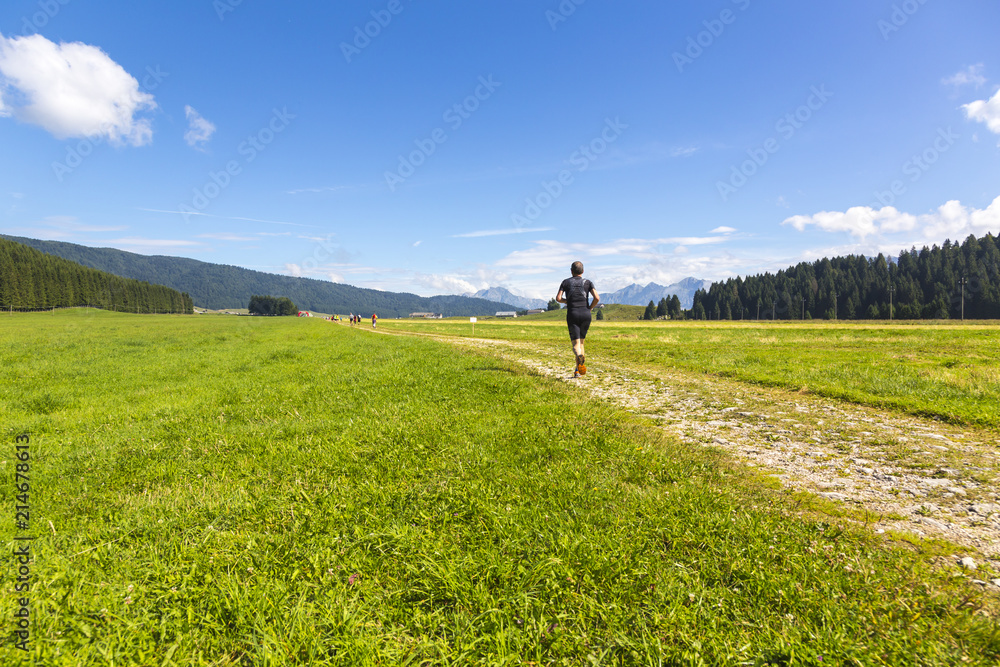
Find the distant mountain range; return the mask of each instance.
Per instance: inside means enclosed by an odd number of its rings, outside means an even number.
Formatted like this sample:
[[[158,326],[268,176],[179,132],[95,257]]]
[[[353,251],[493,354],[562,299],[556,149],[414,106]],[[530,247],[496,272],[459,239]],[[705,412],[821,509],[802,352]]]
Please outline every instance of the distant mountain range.
[[[662,298],[670,298],[674,295],[678,296],[682,308],[687,309],[692,308],[694,293],[700,289],[707,289],[712,285],[711,281],[688,277],[676,283],[666,286],[650,283],[644,286],[633,284],[615,292],[601,296],[602,303],[646,306],[651,301],[657,305]]]
[[[670,298],[677,294],[683,309],[691,309],[695,292],[700,289],[707,289],[712,285],[711,281],[688,277],[676,283],[666,286],[650,283],[646,285],[632,284],[620,290],[607,294],[601,293],[601,303],[646,306],[651,300],[657,305],[662,298]],[[502,287],[491,287],[472,293],[467,293],[462,296],[485,299],[491,301],[512,304],[521,309],[544,308],[548,305],[546,300],[519,296]]]
[[[358,313],[368,316],[373,312],[382,317],[405,317],[412,312],[433,312],[451,316],[492,315],[499,310],[517,310],[514,304],[461,296],[421,297],[415,294],[388,292],[306,278],[298,278],[256,271],[234,266],[209,263],[186,258],[142,255],[109,248],[94,248],[70,243],[1,235],[6,238],[52,255],[119,276],[166,286],[189,294],[196,306],[212,309],[246,308],[252,295],[265,295],[290,298],[300,309],[339,314]]]
[[[480,290],[474,293],[464,293],[465,297],[485,299],[494,302],[514,305],[519,309],[529,309],[546,308],[547,304],[545,300],[534,298],[518,296],[503,287],[492,287]]]

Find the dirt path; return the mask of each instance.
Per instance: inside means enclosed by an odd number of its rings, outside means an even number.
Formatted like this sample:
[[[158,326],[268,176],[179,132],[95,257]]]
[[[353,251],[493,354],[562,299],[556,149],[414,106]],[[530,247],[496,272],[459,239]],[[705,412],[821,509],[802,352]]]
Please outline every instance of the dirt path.
[[[787,487],[804,490],[868,511],[869,526],[877,532],[892,530],[928,537],[942,537],[992,560],[994,566],[1000,566],[1000,497],[997,492],[999,439],[994,434],[810,395],[749,385],[708,375],[663,368],[635,368],[588,359],[588,375],[573,380],[571,357],[566,349],[555,350],[520,342],[433,336],[456,345],[491,349],[499,356],[528,367],[539,374],[572,383],[601,399],[616,403],[631,412],[657,420],[665,430],[686,444],[722,447],[753,466],[775,475]]]

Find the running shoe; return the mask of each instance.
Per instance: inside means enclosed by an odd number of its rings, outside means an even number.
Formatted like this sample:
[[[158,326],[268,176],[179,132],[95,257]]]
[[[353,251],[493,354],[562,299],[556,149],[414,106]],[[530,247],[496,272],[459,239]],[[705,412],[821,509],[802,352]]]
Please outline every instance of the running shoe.
[[[587,370],[585,364],[585,355],[578,355],[577,360],[577,372],[580,376],[586,374]]]

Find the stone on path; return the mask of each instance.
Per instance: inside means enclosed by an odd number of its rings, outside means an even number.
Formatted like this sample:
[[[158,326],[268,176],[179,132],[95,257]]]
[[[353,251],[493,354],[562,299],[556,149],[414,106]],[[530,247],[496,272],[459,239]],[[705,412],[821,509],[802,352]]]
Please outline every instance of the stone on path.
[[[977,570],[977,565],[975,561],[970,557],[964,557],[957,563],[962,567],[971,571]]]

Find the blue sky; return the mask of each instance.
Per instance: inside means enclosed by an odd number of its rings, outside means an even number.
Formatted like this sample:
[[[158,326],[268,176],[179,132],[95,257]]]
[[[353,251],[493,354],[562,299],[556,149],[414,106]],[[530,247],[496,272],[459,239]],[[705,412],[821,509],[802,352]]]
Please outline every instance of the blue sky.
[[[849,253],[873,254],[1000,231],[1000,6],[993,0],[843,0],[837,3],[743,0],[682,3],[551,0],[280,2],[261,0],[178,0],[155,3],[70,0],[5,0],[0,18],[0,232],[207,261],[422,295],[465,292],[499,284],[526,295],[549,298],[577,258],[602,292],[649,281],[667,284],[688,276],[715,279],[779,269],[798,261]]]

